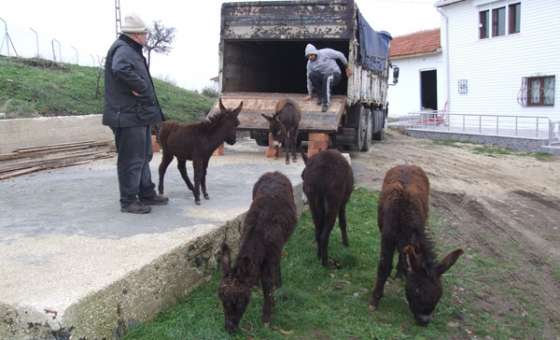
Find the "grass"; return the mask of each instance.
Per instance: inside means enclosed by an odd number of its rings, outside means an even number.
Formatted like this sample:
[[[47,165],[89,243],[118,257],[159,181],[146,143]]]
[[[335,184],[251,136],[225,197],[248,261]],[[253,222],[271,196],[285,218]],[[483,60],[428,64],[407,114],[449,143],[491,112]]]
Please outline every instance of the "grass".
[[[48,61],[37,59],[25,59],[0,57],[0,112],[4,112],[8,118],[18,118],[59,115],[75,115],[101,113],[103,109],[103,78],[101,76],[100,93],[96,95],[97,81],[97,68],[65,64],[55,64]],[[157,94],[163,110],[169,118],[184,121],[192,121],[202,114],[207,112],[213,101],[203,96],[162,81],[154,79]]]
[[[345,248],[341,245],[339,229],[335,227],[330,242],[330,256],[338,260],[343,266],[340,270],[328,270],[321,267],[315,253],[316,249],[313,238],[313,225],[308,211],[303,215],[291,239],[285,249],[286,256],[282,260],[283,287],[276,292],[275,312],[270,328],[264,328],[260,320],[262,297],[260,290],[254,289],[252,300],[241,322],[241,332],[230,338],[237,339],[428,339],[469,338],[474,335],[481,336],[491,336],[498,339],[524,338],[539,328],[536,316],[521,322],[518,316],[507,316],[499,321],[487,312],[479,308],[477,291],[481,289],[494,289],[501,282],[492,275],[503,275],[503,271],[509,268],[498,261],[472,253],[461,258],[444,278],[444,295],[438,306],[434,321],[426,328],[417,326],[408,308],[404,295],[404,283],[390,278],[378,311],[374,313],[368,312],[368,303],[377,267],[379,239],[376,223],[376,212],[377,194],[358,188],[353,194],[347,209],[349,228],[350,248]],[[231,337],[224,331],[222,307],[216,293],[221,273],[215,272],[210,282],[199,287],[181,303],[160,314],[155,320],[132,329],[126,339],[226,339]],[[431,228],[435,235],[446,232],[441,221],[433,219]],[[443,247],[446,253],[456,248],[456,244]],[[436,237],[439,246],[443,242]],[[484,281],[488,276],[493,279]]]
[[[459,148],[467,148],[474,153],[491,157],[510,155],[516,156],[531,157],[537,160],[542,161],[550,161],[554,159],[554,156],[548,153],[544,152],[522,152],[513,150],[508,148],[504,148],[491,145],[485,145],[449,139],[450,140],[432,140],[432,143],[436,145],[452,147]]]

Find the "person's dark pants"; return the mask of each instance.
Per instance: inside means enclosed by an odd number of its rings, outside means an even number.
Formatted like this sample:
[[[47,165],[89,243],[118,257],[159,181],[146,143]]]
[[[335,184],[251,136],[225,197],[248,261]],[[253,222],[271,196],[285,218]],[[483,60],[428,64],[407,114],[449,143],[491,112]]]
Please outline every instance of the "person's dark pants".
[[[151,179],[149,164],[152,158],[151,134],[151,130],[149,126],[142,126],[138,127],[113,128],[118,156],[117,165],[121,206],[125,207],[140,198],[148,198],[156,195],[155,186]]]
[[[321,102],[321,104],[325,104],[329,105],[331,96],[332,90],[341,80],[341,73],[331,73],[325,74],[318,72],[310,72],[310,78],[314,93],[316,93]]]

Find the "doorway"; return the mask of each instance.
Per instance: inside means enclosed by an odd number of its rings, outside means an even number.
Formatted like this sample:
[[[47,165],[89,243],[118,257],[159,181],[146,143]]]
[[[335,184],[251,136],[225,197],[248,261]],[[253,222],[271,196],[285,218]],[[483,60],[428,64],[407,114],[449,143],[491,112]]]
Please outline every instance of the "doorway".
[[[426,71],[421,71],[421,110],[438,110],[437,95],[437,70],[428,70]]]

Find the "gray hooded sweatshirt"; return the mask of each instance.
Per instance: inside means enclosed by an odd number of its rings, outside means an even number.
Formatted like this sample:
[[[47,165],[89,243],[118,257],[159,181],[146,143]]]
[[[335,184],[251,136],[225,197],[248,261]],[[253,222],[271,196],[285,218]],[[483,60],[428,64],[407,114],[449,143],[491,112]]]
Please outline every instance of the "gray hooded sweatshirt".
[[[317,54],[315,61],[308,60],[307,65],[307,84],[308,94],[311,95],[312,91],[312,84],[310,78],[310,74],[313,72],[319,72],[322,74],[342,73],[341,72],[340,68],[336,62],[337,58],[341,62],[346,66],[348,65],[347,59],[344,54],[336,50],[328,48],[317,50],[315,46],[311,44],[307,44],[305,50],[305,54],[306,58],[309,54]]]

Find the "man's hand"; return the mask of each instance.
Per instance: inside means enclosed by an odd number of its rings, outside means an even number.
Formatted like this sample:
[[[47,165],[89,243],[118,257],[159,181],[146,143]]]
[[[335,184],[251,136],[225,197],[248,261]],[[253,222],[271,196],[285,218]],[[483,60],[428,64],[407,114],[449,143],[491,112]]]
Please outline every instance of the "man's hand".
[[[303,100],[306,101],[310,101],[312,98],[312,96],[308,95],[306,96],[305,96]]]
[[[132,94],[135,96],[139,97],[141,95],[135,91],[132,91]]]
[[[353,73],[351,68],[352,67],[348,66],[346,68],[346,74],[349,79],[351,77]]]

